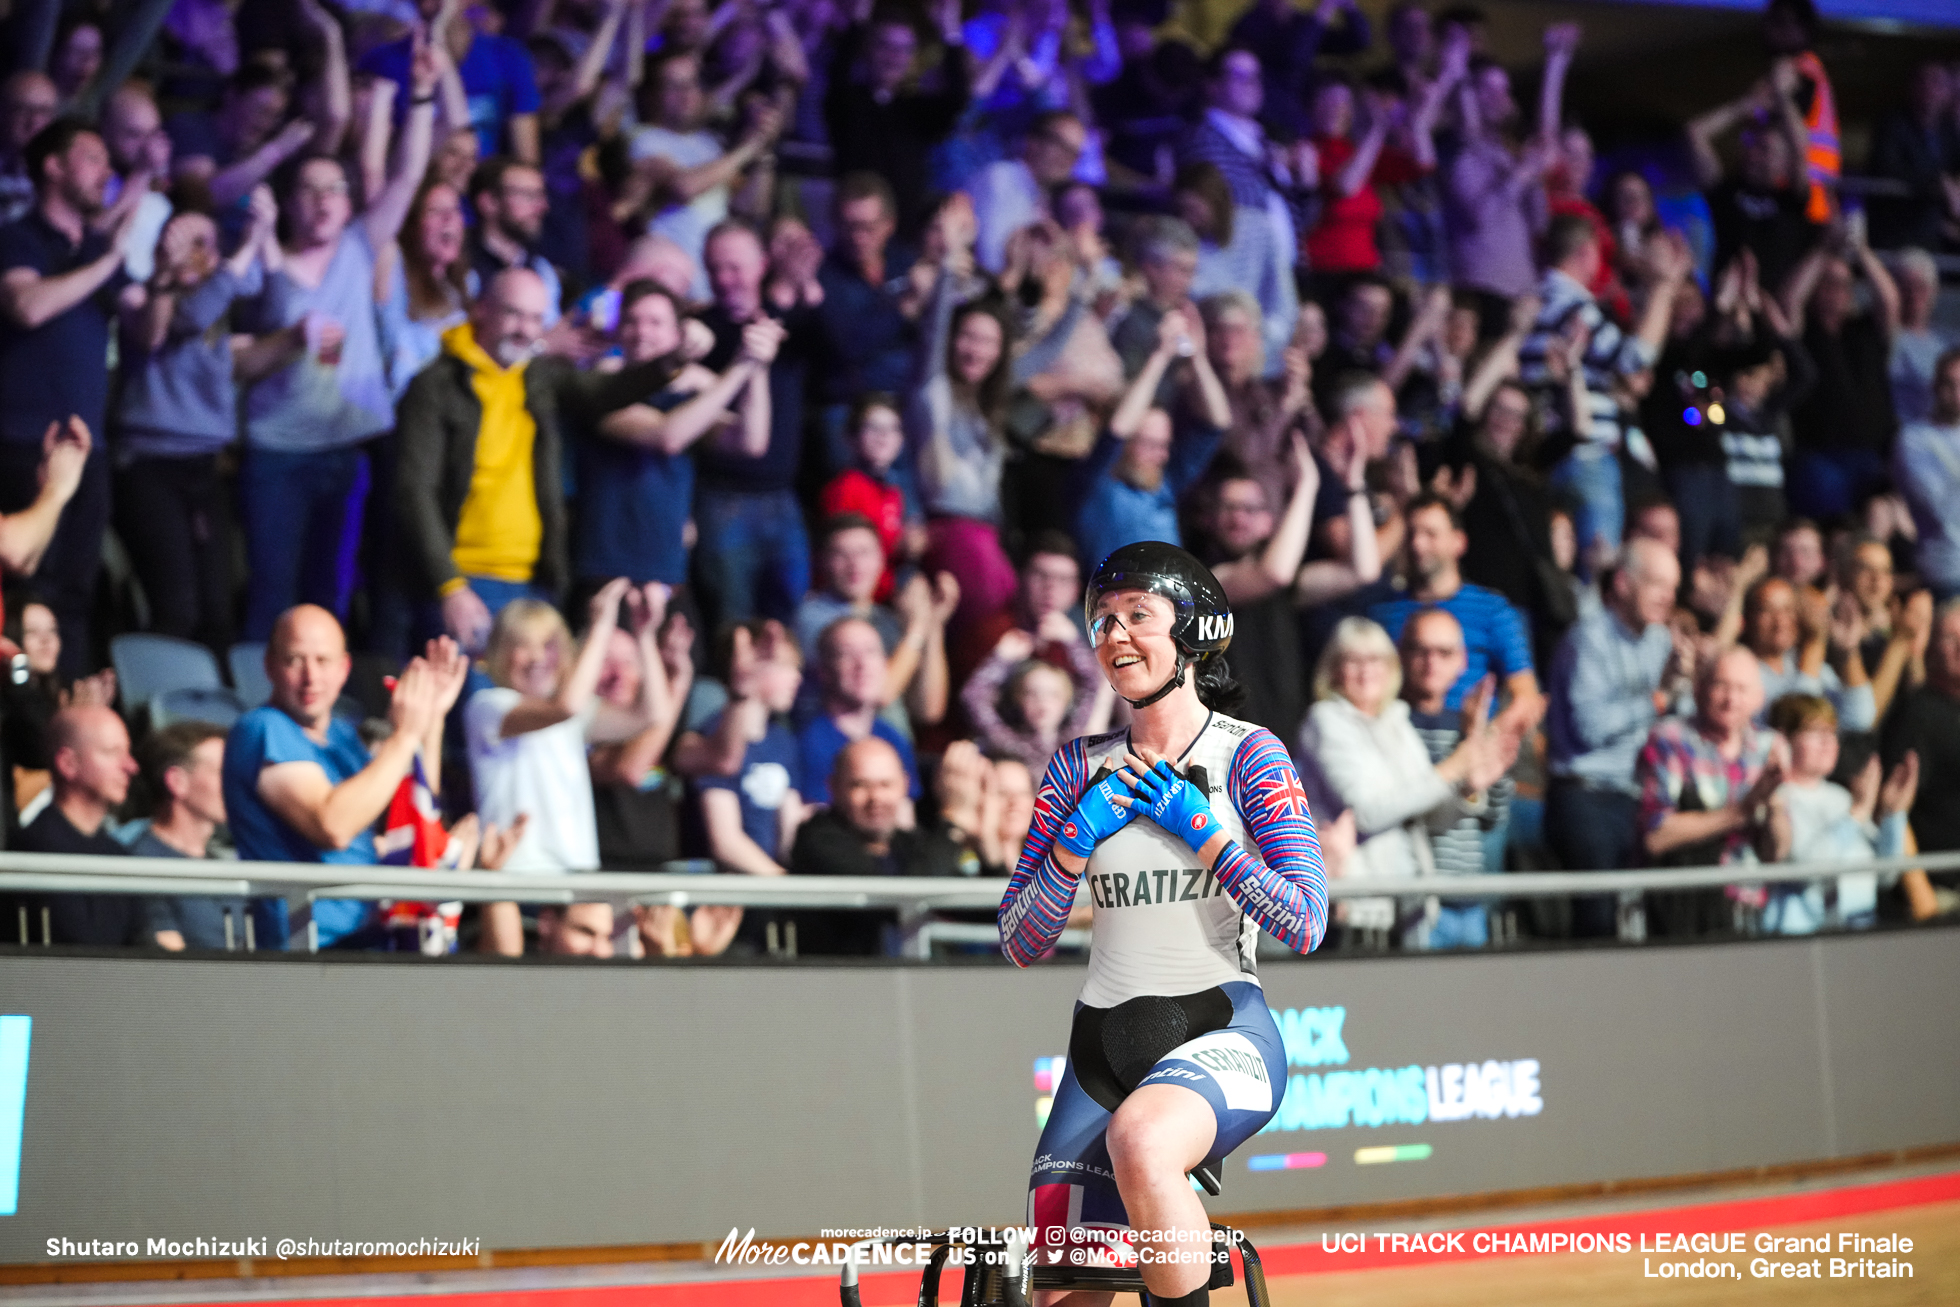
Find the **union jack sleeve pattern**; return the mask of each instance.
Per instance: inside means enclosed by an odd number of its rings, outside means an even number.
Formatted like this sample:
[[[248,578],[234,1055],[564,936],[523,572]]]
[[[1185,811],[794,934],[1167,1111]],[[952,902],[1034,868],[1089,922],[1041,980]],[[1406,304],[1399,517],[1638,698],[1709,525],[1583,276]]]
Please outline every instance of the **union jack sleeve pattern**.
[[[1227,783],[1227,795],[1241,816],[1256,848],[1256,854],[1232,841],[1214,864],[1214,876],[1227,893],[1270,934],[1298,953],[1306,953],[1317,947],[1324,937],[1327,919],[1327,894],[1322,857],[1303,786],[1284,746],[1267,730],[1256,727],[1236,749]]]
[[[1008,883],[997,918],[1004,954],[1019,966],[1027,966],[1047,954],[1061,934],[1075,899],[1078,876],[1058,866],[1051,853],[1063,824],[1074,809],[1088,781],[1083,740],[1079,738],[1064,744],[1052,757],[1038,791],[1033,820],[1016,869]]]

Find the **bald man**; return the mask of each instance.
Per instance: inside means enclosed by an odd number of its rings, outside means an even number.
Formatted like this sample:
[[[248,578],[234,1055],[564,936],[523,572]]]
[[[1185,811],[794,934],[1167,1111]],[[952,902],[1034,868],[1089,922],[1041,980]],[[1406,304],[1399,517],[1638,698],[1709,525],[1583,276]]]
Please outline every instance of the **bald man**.
[[[1695,657],[1693,642],[1675,636],[1668,626],[1682,574],[1671,548],[1648,537],[1628,540],[1604,606],[1580,620],[1561,641],[1553,663],[1547,730],[1552,781],[1547,797],[1546,836],[1562,865],[1569,870],[1607,870],[1636,866],[1641,862],[1638,813],[1640,789],[1634,773],[1638,755],[1657,719],[1671,711],[1687,711]],[[1614,899],[1575,900],[1574,931],[1582,938],[1615,933]]]
[[[579,372],[567,359],[540,355],[551,298],[542,279],[527,268],[497,273],[472,308],[470,319],[444,333],[442,353],[412,381],[398,408],[399,459],[394,501],[403,544],[406,591],[422,599],[422,635],[449,634],[471,653],[480,652],[495,614],[515,598],[555,599],[569,580],[565,502],[562,492],[563,420],[568,415],[594,419],[657,393],[676,370],[678,359],[655,359],[606,374]]]
[[[957,876],[960,848],[942,833],[900,828],[901,816],[909,806],[907,771],[897,750],[882,737],[868,736],[846,744],[838,753],[830,773],[831,806],[803,823],[790,854],[790,874],[862,876]],[[795,913],[799,953],[869,956],[892,952],[895,941],[882,938],[896,921],[891,912],[836,911]]]
[[[63,708],[50,720],[49,733],[52,757],[53,801],[20,835],[19,850],[40,853],[124,856],[127,851],[103,829],[110,812],[127,799],[130,779],[138,770],[121,717],[105,705]],[[121,894],[21,894],[0,902],[0,939],[25,942],[106,946],[146,944],[140,898]],[[26,938],[21,938],[24,908]]]
[[[273,689],[269,703],[241,717],[228,734],[223,769],[224,805],[240,857],[249,860],[366,865],[376,862],[372,826],[385,811],[420,753],[432,787],[440,792],[440,735],[443,719],[462,688],[469,665],[449,641],[432,642],[425,657],[413,659],[397,680],[389,713],[392,734],[370,755],[351,722],[333,714],[351,666],[339,621],[323,609],[303,604],[279,616],[265,655],[265,670]],[[371,905],[354,900],[319,900],[312,911],[318,947],[361,945]],[[267,922],[269,943],[283,943],[283,921]]]
[[[154,249],[174,207],[160,189],[171,182],[172,142],[163,127],[160,113],[152,93],[139,82],[126,83],[110,95],[102,112],[102,133],[115,174],[106,197],[110,207],[103,221],[113,224],[125,210],[136,209],[135,226],[126,248],[125,270],[132,280],[146,283],[155,270]]]

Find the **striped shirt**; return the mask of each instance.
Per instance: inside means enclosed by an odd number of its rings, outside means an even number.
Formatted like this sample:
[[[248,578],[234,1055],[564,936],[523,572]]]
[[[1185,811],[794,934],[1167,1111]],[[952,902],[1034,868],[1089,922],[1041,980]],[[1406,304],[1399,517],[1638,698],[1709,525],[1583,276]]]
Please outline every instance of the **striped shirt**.
[[[1432,827],[1429,833],[1435,873],[1439,875],[1471,875],[1486,872],[1484,835],[1505,821],[1516,785],[1508,775],[1491,785],[1476,808],[1462,812],[1448,828],[1439,831]],[[1425,713],[1411,709],[1409,720],[1433,762],[1440,763],[1451,755],[1463,739],[1461,712],[1446,710],[1440,713]],[[1502,866],[1488,870],[1503,871]]]
[[[1452,710],[1460,710],[1467,695],[1487,674],[1495,673],[1501,682],[1520,672],[1534,671],[1530,640],[1522,615],[1502,594],[1473,584],[1463,583],[1452,596],[1430,604],[1407,596],[1371,604],[1367,615],[1386,630],[1391,639],[1399,643],[1409,617],[1422,608],[1437,607],[1449,612],[1462,627],[1467,657],[1466,669],[1447,695],[1446,706]]]
[[[1543,305],[1519,352],[1520,376],[1525,385],[1540,390],[1559,389],[1546,360],[1551,350],[1565,348],[1565,334],[1575,322],[1583,324],[1590,336],[1582,362],[1589,406],[1584,427],[1575,433],[1580,441],[1611,449],[1619,447],[1626,418],[1614,393],[1616,380],[1654,366],[1656,351],[1636,336],[1628,334],[1603,313],[1591,292],[1568,274],[1554,267],[1546,272],[1538,291]]]

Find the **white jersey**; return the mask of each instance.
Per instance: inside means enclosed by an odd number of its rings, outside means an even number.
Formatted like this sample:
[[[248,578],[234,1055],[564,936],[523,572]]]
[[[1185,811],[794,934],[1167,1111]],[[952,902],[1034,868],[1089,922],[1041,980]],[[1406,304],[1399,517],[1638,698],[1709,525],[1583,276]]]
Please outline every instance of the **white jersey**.
[[[1098,846],[1082,873],[1095,908],[1088,978],[1079,997],[1084,1004],[1105,1009],[1142,995],[1174,996],[1194,993],[1231,981],[1257,982],[1255,952],[1260,926],[1225,892],[1184,841],[1143,814]],[[1204,768],[1212,811],[1227,836],[1249,851],[1254,847],[1241,814],[1227,793],[1228,778],[1238,749],[1255,725],[1213,712],[1185,756],[1171,761],[1183,773],[1194,765]],[[1128,745],[1127,731],[1082,739],[1087,775],[1122,768]]]

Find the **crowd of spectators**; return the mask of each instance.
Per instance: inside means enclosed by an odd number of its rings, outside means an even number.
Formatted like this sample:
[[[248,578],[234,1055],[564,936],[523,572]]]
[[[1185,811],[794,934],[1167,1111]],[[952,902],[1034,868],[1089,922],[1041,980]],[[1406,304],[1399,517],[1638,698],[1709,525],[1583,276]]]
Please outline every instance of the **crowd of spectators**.
[[[1898,111],[1874,124],[1863,191],[1843,177],[1842,126],[1811,0],[1767,0],[1758,80],[1663,140],[1627,141],[1606,168],[1563,93],[1587,53],[1577,24],[1550,25],[1528,86],[1486,53],[1482,13],[1397,0],[1375,31],[1355,0],[1256,0],[1205,50],[1158,0],[212,0],[14,0],[0,101],[0,547],[8,672],[0,697],[8,847],[46,852],[568,872],[654,869],[691,856],[731,874],[1005,876],[1018,858],[1041,773],[1062,741],[1126,722],[1090,651],[1079,608],[1084,578],[1109,551],[1142,538],[1181,543],[1212,565],[1232,602],[1245,716],[1291,743],[1336,878],[1736,864],[1733,886],[1514,905],[1445,892],[1343,900],[1328,943],[1338,949],[1478,947],[1509,938],[1798,933],[1928,918],[1960,908],[1960,873],[1858,871],[1871,858],[1960,849],[1960,337],[1939,313],[1941,256],[1960,249],[1960,66],[1921,64]],[[689,955],[889,952],[893,920],[869,913],[319,901],[15,893],[0,901],[0,939],[74,944]],[[262,660],[267,689],[219,722],[168,720],[105,671],[112,638],[140,630]],[[1770,863],[1843,861],[1836,879],[1777,882]]]

